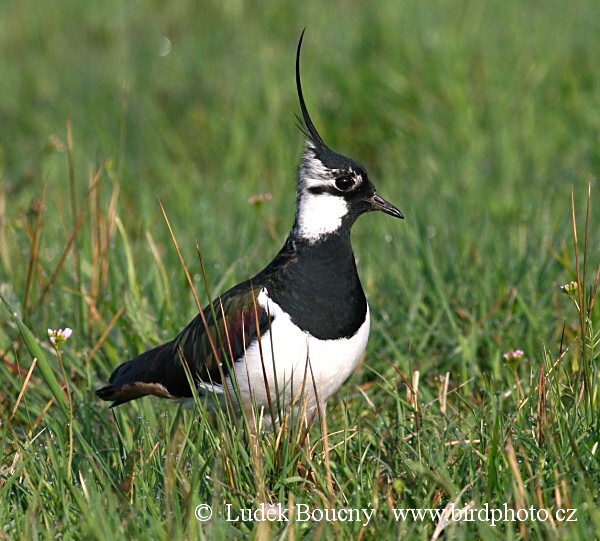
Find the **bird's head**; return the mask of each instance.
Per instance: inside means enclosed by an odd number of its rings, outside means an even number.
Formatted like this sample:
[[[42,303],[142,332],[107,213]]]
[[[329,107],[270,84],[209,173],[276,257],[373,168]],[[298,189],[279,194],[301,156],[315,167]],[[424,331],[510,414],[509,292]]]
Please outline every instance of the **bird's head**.
[[[304,31],[298,42],[296,60],[296,84],[302,116],[300,127],[307,138],[304,152],[298,174],[296,219],[294,229],[296,235],[309,241],[314,242],[325,236],[345,228],[349,229],[356,219],[363,213],[378,210],[398,218],[403,218],[401,211],[377,194],[375,188],[363,166],[351,159],[333,151],[326,145],[316,129],[308,113],[302,91],[300,75],[300,53]]]

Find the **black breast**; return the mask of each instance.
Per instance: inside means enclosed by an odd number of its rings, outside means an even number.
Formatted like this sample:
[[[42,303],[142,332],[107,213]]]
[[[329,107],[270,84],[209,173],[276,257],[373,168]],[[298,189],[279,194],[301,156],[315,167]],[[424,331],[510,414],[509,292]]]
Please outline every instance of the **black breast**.
[[[290,317],[293,323],[303,330],[320,339],[335,339],[352,337],[363,323],[366,317],[367,305],[365,297],[358,275],[348,233],[344,234],[334,233],[312,244],[305,241],[290,238],[271,265],[265,280],[269,297],[279,305]]]

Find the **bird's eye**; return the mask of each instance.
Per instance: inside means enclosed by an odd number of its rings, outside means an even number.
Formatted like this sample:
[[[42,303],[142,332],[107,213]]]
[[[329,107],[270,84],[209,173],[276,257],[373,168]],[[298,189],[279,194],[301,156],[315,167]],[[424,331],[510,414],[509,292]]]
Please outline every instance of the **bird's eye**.
[[[352,187],[353,187],[354,183],[354,181],[352,177],[348,175],[344,175],[337,178],[336,177],[335,184],[336,188],[340,190],[341,191],[346,191]]]

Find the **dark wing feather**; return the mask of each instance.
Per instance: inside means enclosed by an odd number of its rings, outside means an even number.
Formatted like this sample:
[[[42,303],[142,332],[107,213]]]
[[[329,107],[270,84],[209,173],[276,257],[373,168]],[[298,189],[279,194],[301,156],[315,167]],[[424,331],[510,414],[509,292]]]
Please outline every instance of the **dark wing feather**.
[[[223,364],[224,359],[238,360],[243,356],[246,350],[259,334],[263,334],[269,329],[269,319],[265,309],[261,307],[255,299],[258,293],[253,290],[250,282],[245,282],[213,301],[214,315],[209,305],[202,312],[209,328],[210,337],[206,330],[200,314],[183,330],[175,340],[175,347],[189,366],[191,372],[196,374],[199,381],[221,384],[223,373],[227,376],[227,367]]]
[[[117,367],[109,379],[110,384],[98,390],[97,394],[101,399],[113,401],[112,407],[146,395],[152,395],[169,398],[191,397],[192,393],[184,364],[188,367],[189,373],[196,384],[204,383],[221,385],[224,377],[230,374],[231,363],[242,358],[246,350],[257,338],[268,330],[270,324],[268,315],[255,299],[257,292],[249,281],[233,288],[214,301],[214,318],[210,305],[203,310],[208,333],[200,313],[191,321],[174,340],[148,351]]]

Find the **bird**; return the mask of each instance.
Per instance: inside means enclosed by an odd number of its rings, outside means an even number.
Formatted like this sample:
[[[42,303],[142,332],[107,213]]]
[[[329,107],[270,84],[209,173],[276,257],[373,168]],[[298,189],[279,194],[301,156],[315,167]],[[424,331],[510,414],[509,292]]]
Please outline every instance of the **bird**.
[[[350,237],[351,228],[360,216],[371,211],[380,211],[396,218],[404,218],[401,211],[378,194],[364,167],[356,161],[330,149],[319,134],[307,110],[300,77],[300,55],[304,34],[303,30],[296,48],[295,78],[301,116],[297,115],[298,125],[306,139],[297,175],[295,216],[291,230],[282,248],[268,265],[253,277],[238,284],[214,299],[171,341],[153,348],[118,366],[109,377],[109,384],[95,391],[101,400],[112,401],[111,408],[147,395],[190,401],[194,395],[217,397],[211,403],[229,400],[238,413],[261,410],[271,429],[286,411],[301,404],[304,412],[315,414],[340,387],[355,369],[365,352],[370,329],[370,311],[359,277]]]

